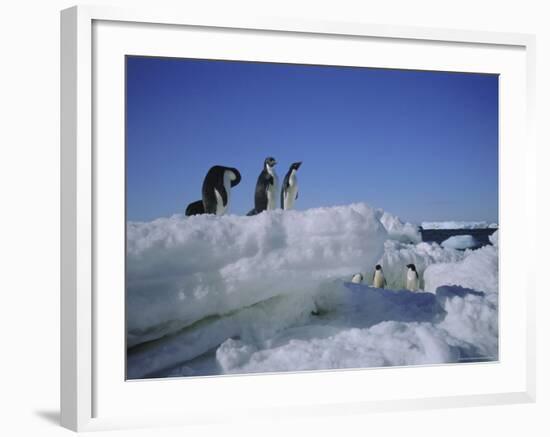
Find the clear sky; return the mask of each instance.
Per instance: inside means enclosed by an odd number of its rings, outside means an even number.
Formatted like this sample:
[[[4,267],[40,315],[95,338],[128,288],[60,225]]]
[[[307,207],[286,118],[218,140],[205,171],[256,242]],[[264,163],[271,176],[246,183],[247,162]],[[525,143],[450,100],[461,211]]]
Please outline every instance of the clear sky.
[[[141,57],[127,57],[127,137],[126,141],[127,219],[142,221],[184,212],[188,203],[200,199],[203,179],[211,165],[221,165],[238,168],[242,176],[242,182],[232,190],[231,213],[244,214],[254,206],[254,187],[266,156],[274,156],[278,162],[276,169],[281,182],[292,161],[304,161],[298,172],[299,192],[296,209],[346,204],[363,201],[416,223],[426,220],[477,220],[498,221],[498,76],[491,75],[338,67]]]

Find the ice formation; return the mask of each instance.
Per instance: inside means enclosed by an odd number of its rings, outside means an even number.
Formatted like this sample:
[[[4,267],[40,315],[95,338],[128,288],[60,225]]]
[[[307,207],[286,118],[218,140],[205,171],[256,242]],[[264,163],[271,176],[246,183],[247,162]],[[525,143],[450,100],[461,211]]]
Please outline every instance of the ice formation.
[[[498,224],[494,223],[490,223],[486,221],[426,221],[421,223],[422,229],[475,229],[494,228],[498,228]]]
[[[209,316],[224,315],[280,295],[310,295],[327,279],[347,277],[369,265],[374,265],[382,254],[387,233],[372,209],[365,204],[355,204],[348,206],[312,209],[305,211],[277,211],[263,213],[253,217],[204,215],[189,217],[175,216],[146,223],[129,223],[127,229],[127,340],[129,346],[158,338],[175,332]]]
[[[456,235],[450,237],[441,243],[441,247],[461,250],[475,247],[479,244],[477,240],[471,235]]]
[[[418,226],[408,223],[403,223],[398,217],[380,209],[376,209],[376,213],[378,218],[388,232],[388,238],[405,243],[420,243],[422,239]]]
[[[287,371],[356,367],[445,363],[498,357],[498,230],[489,238],[492,244],[479,249],[462,251],[432,243],[421,242],[418,228],[391,215],[363,204],[298,211],[271,211],[250,217],[204,215],[191,217],[174,216],[145,223],[127,223],[127,338],[129,347],[127,373],[129,378],[236,373]],[[423,281],[419,292],[403,291],[406,267],[410,263],[415,263]],[[381,263],[388,284],[387,289],[370,288],[374,265]],[[350,284],[351,275],[358,272],[365,274],[365,284]]]
[[[442,263],[429,266],[424,273],[424,290],[431,292],[435,292],[438,287],[445,285],[456,285],[483,292],[498,293],[498,248],[492,245],[488,245],[474,251],[470,251],[462,260],[455,262]]]
[[[424,270],[430,265],[438,263],[453,262],[461,260],[465,255],[463,252],[443,247],[435,243],[422,242],[415,245],[411,244],[405,244],[398,241],[390,240],[386,240],[384,254],[379,261],[383,269],[386,280],[388,284],[387,287],[393,289],[401,289],[405,288],[405,282],[406,266],[411,263],[415,264],[417,270],[422,280]],[[369,271],[367,276],[369,285],[372,281],[373,272]]]

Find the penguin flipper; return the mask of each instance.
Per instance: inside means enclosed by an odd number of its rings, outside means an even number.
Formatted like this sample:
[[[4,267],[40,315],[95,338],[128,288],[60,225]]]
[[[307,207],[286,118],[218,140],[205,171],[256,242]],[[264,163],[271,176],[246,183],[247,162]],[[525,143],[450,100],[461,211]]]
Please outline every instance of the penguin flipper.
[[[258,214],[258,213],[254,207],[253,209],[249,211],[246,215],[249,216],[253,216]]]

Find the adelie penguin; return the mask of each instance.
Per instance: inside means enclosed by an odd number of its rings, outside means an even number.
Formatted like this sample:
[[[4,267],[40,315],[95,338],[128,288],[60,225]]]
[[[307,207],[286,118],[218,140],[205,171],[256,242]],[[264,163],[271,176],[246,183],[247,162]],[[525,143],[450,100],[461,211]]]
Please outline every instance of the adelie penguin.
[[[418,273],[414,264],[409,264],[405,267],[407,267],[406,285],[406,289],[410,291],[417,291],[419,287],[419,277]]]
[[[295,201],[298,197],[298,182],[296,174],[302,163],[303,162],[294,162],[290,167],[284,178],[281,191],[281,209],[288,210],[293,208]]]
[[[195,201],[188,205],[186,209],[186,215],[207,214],[223,215],[227,212],[230,201],[231,189],[240,183],[241,179],[240,172],[235,168],[220,166],[212,166],[205,177],[202,188],[202,201]]]
[[[387,284],[386,279],[385,279],[381,265],[377,264],[375,267],[375,271],[373,277],[373,287],[378,288],[384,288]]]
[[[251,216],[252,215],[258,214],[265,210],[272,210],[277,208],[277,201],[278,179],[274,167],[277,163],[273,157],[269,157],[265,159],[263,169],[258,178],[255,191],[255,207],[247,215]]]

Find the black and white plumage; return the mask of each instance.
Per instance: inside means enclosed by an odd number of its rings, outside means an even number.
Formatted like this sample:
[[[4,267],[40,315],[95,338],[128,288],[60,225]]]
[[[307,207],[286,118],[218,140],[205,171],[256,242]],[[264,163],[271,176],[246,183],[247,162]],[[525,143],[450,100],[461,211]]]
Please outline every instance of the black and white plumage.
[[[296,174],[302,163],[303,162],[294,162],[290,167],[284,178],[281,190],[281,208],[285,210],[292,209],[294,206],[295,201],[298,197],[298,182]]]
[[[406,286],[407,290],[412,291],[417,291],[419,288],[419,277],[418,273],[414,264],[409,264],[405,267],[407,267]]]
[[[269,157],[264,160],[264,166],[262,171],[258,177],[255,192],[254,202],[255,204],[254,208],[246,215],[253,215],[261,213],[262,211],[275,209],[277,205],[278,178],[274,168],[277,163],[273,157]]]
[[[186,216],[190,216],[203,214],[205,213],[203,201],[199,200],[191,203],[187,206],[185,213]]]
[[[359,284],[363,282],[363,276],[361,273],[357,273],[353,275],[351,281],[352,283]]]
[[[373,287],[378,288],[384,288],[387,284],[386,279],[385,279],[381,265],[377,264],[375,267],[375,271],[373,275]]]
[[[230,201],[231,189],[240,183],[241,179],[240,172],[235,168],[221,166],[217,165],[210,168],[205,177],[202,187],[202,201],[195,201],[188,205],[186,209],[186,215],[207,214],[224,215],[228,210]],[[202,203],[202,210],[200,204],[200,203]]]

